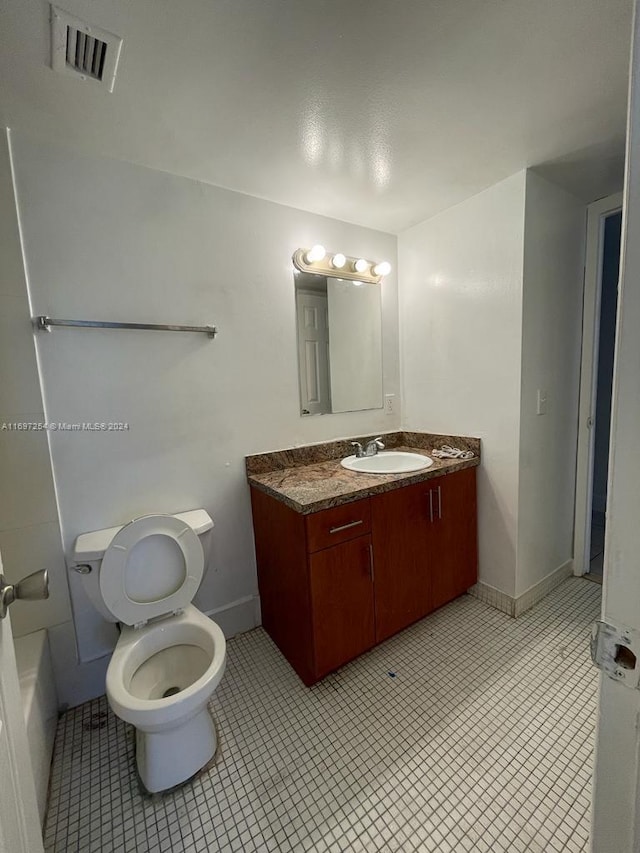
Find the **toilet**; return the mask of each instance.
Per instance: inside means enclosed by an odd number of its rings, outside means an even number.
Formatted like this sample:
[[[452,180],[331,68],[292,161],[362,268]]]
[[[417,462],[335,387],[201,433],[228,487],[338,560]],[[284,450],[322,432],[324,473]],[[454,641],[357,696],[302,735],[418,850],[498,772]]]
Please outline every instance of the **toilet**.
[[[149,792],[165,791],[189,779],[213,757],[217,743],[216,731],[207,704],[224,673],[226,658],[226,642],[221,628],[191,604],[204,574],[204,553],[201,541],[213,526],[213,521],[204,509],[173,515],[147,515],[124,525],[77,536],[73,556],[90,600],[105,619],[120,624],[120,635],[106,673],[106,694],[113,713],[136,728],[136,764],[142,783]]]

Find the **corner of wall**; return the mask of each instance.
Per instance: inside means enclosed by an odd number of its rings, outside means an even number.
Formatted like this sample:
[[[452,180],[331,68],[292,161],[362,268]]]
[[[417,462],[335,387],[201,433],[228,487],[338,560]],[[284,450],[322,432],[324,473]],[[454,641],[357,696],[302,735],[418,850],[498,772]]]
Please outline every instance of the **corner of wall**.
[[[585,221],[585,204],[564,189],[528,169],[526,175],[525,218],[523,260],[522,328],[518,466],[519,472],[516,571],[516,599],[558,574],[572,557],[575,473],[581,340]]]
[[[401,383],[403,397],[402,428],[479,436],[483,443],[483,461],[478,473],[479,513],[480,582],[506,596],[515,596],[516,528],[518,509],[518,472],[522,311],[522,283],[526,170],[521,171],[398,235]]]
[[[3,425],[0,435],[0,479],[3,485],[0,495],[0,539],[5,575],[14,583],[31,571],[46,566],[49,571],[49,600],[16,604],[12,609],[13,636],[22,636],[70,619],[70,605],[62,547],[57,505],[48,445],[43,402],[34,341],[21,226],[15,186],[10,132],[5,128],[0,141],[0,340],[0,419]]]

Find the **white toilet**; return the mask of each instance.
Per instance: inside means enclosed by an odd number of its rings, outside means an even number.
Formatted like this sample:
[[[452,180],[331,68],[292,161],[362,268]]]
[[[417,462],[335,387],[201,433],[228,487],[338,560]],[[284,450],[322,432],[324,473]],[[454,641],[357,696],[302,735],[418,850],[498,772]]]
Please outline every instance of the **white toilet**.
[[[200,540],[214,525],[209,515],[202,509],[175,515],[148,515],[123,526],[84,534],[75,539],[74,557],[91,601],[106,620],[120,623],[121,633],[106,674],[106,693],[114,713],[135,727],[137,768],[143,784],[150,793],[166,790],[190,778],[214,756],[217,741],[215,728],[206,704],[223,676],[226,659],[226,642],[220,627],[191,604],[204,574],[204,551]]]

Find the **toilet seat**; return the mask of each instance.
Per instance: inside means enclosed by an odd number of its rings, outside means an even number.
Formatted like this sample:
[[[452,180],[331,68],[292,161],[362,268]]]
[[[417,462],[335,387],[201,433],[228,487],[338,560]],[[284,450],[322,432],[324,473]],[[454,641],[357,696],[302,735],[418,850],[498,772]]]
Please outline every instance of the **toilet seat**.
[[[100,571],[100,591],[105,605],[118,621],[130,626],[144,625],[148,620],[180,611],[190,603],[198,590],[204,571],[204,555],[198,536],[188,524],[172,515],[150,515],[136,519],[123,527],[114,537],[104,555]]]
[[[151,730],[156,726],[164,727],[190,714],[199,704],[205,703],[222,678],[226,663],[226,643],[223,632],[218,625],[192,605],[187,605],[184,611],[171,619],[146,626],[138,630],[128,626],[123,627],[122,633],[107,669],[106,690],[111,707],[118,716],[136,727]],[[158,653],[172,647],[181,645],[194,646],[203,650],[211,658],[208,667],[200,677],[174,695],[160,698],[142,698],[131,691],[131,681],[141,666]]]

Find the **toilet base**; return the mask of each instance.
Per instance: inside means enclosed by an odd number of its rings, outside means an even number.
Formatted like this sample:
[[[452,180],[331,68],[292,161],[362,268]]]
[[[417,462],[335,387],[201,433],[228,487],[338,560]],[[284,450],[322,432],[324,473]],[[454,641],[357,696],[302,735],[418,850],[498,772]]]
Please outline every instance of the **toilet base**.
[[[169,729],[150,732],[136,729],[136,759],[139,776],[146,790],[151,793],[156,793],[170,789],[186,781],[211,760],[216,751],[217,737],[213,721],[206,705],[203,709],[183,723]]]

